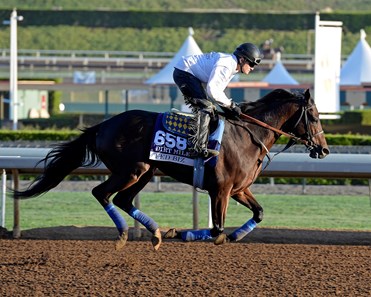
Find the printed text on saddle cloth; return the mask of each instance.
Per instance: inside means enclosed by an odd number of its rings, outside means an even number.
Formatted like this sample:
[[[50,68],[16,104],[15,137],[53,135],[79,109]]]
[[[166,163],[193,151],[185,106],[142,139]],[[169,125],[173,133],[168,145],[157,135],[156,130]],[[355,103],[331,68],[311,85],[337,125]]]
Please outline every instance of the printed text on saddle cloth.
[[[187,128],[188,123],[180,116],[170,116],[171,120],[169,122],[169,115],[165,114],[160,114],[157,119],[155,128],[149,157],[151,160],[171,162],[190,166],[194,166],[194,158],[191,153],[190,149],[193,145],[187,136],[188,126]],[[210,135],[209,144],[209,148],[211,148],[219,150],[224,127],[224,122],[220,121],[216,130]],[[165,121],[164,117],[167,117]]]

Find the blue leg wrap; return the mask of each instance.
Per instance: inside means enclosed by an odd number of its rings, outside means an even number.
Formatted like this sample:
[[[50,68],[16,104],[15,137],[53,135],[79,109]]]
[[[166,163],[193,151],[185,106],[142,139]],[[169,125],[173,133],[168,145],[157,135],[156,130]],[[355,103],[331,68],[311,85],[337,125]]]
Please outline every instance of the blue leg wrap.
[[[110,203],[104,208],[108,214],[115,224],[118,230],[120,235],[124,234],[123,233],[128,231],[128,226],[124,218],[115,207],[112,203]]]
[[[131,217],[138,221],[144,226],[145,226],[147,230],[154,234],[155,232],[159,227],[157,223],[151,218],[147,215],[136,208],[134,207],[132,207],[132,208],[128,213]]]
[[[246,223],[229,235],[227,236],[233,241],[238,241],[240,240],[253,230],[257,225],[257,223],[253,220],[255,219],[251,219],[246,222]]]
[[[211,239],[212,237],[209,229],[205,229],[203,230],[190,230],[182,232],[181,231],[181,236],[183,241],[189,241],[204,240]]]

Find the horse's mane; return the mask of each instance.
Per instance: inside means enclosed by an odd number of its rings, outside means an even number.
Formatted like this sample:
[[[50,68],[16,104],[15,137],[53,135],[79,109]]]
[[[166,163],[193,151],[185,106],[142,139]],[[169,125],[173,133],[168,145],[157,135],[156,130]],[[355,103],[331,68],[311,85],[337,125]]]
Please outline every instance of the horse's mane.
[[[240,103],[240,107],[243,113],[250,114],[257,114],[271,110],[276,109],[284,103],[297,101],[303,99],[303,94],[298,92],[292,92],[282,89],[276,89],[256,101],[250,102],[246,102]]]

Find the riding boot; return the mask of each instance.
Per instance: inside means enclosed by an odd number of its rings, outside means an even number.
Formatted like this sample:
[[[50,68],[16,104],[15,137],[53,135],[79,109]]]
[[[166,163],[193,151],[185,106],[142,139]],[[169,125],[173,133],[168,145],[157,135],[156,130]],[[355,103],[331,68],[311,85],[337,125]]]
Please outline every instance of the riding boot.
[[[199,154],[200,156],[205,158],[210,157],[216,156],[220,153],[216,150],[210,149],[207,148],[209,133],[210,114],[209,111],[203,109],[199,111],[199,122],[197,134],[197,138],[195,146],[196,150]]]

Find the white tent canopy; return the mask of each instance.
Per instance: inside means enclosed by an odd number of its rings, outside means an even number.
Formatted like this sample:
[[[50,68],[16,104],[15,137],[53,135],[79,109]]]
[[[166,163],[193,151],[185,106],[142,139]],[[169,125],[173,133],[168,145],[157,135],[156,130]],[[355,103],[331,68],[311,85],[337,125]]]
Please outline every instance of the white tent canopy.
[[[340,85],[348,85],[357,86],[361,85],[365,83],[371,83],[371,49],[369,45],[366,40],[366,34],[363,28],[360,32],[360,39],[358,43],[344,64],[341,70],[340,77]]]
[[[288,72],[284,66],[281,61],[280,53],[277,53],[275,66],[272,69],[264,78],[262,81],[272,85],[297,85],[299,84]]]
[[[169,63],[161,70],[155,75],[149,79],[144,83],[151,84],[170,85],[175,84],[173,80],[173,73],[174,67],[178,61],[182,56],[185,56],[197,54],[202,54],[201,50],[192,36],[194,33],[192,28],[189,28],[189,35],[186,39],[181,47],[177,53]]]

